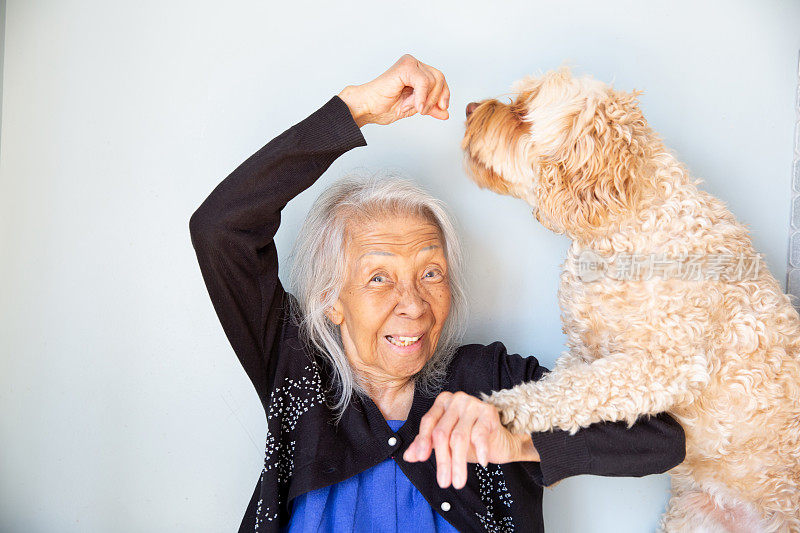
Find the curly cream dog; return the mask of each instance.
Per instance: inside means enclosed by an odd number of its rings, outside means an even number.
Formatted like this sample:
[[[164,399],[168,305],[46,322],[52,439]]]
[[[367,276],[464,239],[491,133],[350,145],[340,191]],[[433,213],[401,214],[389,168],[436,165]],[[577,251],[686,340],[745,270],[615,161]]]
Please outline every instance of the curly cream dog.
[[[738,223],[722,201],[699,189],[686,168],[648,125],[635,100],[640,92],[624,93],[589,77],[575,77],[564,67],[539,77],[528,77],[513,84],[514,100],[508,104],[492,99],[470,104],[463,144],[468,172],[477,185],[527,201],[541,224],[573,239],[561,276],[559,299],[568,349],[545,378],[483,397],[499,409],[504,424],[515,432],[544,431],[556,427],[572,431],[599,421],[635,421],[638,416],[668,411],[682,423],[687,435],[686,461],[671,471],[673,494],[660,526],[666,531],[800,531],[800,317],[754,250],[746,228]]]

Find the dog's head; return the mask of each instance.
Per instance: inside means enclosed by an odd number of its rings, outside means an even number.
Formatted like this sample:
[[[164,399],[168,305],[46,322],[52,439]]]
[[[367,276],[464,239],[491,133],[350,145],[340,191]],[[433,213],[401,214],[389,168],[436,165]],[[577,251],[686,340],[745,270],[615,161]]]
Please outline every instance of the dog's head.
[[[523,199],[531,205],[538,221],[554,231],[580,234],[603,228],[615,216],[633,210],[649,182],[645,168],[650,150],[651,132],[635,100],[641,92],[624,93],[590,77],[573,77],[568,68],[563,67],[539,77],[527,77],[515,83],[512,88],[515,98],[508,105],[493,98],[470,104],[467,109],[466,129],[462,144],[467,172],[480,187]]]

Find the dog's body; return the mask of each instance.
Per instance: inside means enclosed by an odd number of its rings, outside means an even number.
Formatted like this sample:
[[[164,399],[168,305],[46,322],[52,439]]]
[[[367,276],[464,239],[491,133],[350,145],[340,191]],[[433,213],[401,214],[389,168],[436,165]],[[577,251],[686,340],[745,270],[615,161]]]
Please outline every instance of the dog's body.
[[[672,471],[673,495],[661,525],[665,531],[800,531],[800,317],[753,248],[747,231],[720,201],[697,187],[686,169],[649,128],[632,96],[588,78],[574,78],[563,68],[539,79],[527,78],[516,85],[519,98],[508,106],[491,99],[478,105],[468,120],[463,146],[470,175],[480,186],[528,200],[541,223],[574,239],[562,272],[559,296],[568,349],[545,378],[485,397],[499,409],[504,423],[514,432],[544,431],[555,427],[573,431],[595,422],[624,420],[631,424],[641,415],[668,411],[682,423],[687,437],[686,460]],[[587,261],[603,270],[587,270]]]

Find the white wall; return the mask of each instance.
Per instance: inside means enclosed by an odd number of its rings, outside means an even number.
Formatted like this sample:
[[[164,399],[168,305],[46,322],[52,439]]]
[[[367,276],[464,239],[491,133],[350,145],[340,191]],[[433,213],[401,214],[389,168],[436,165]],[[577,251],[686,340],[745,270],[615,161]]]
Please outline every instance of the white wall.
[[[317,184],[286,207],[277,242],[283,260],[311,201],[331,181],[355,166],[401,168],[447,202],[457,215],[469,256],[473,311],[467,342],[504,341],[511,351],[535,355],[550,366],[563,348],[556,297],[557,275],[568,241],[539,227],[524,203],[477,189],[463,174],[459,148],[466,102],[503,93],[517,78],[567,62],[624,90],[644,89],[641,104],[651,124],[690,167],[751,229],[757,246],[783,284],[785,270],[800,12],[798,2],[601,2],[438,3],[195,1],[157,2],[8,0],[3,84],[0,201],[2,260],[0,264],[0,530],[14,532],[235,531],[261,468],[265,430],[263,412],[217,321],[197,267],[188,232],[189,215],[223,177],[268,140],[312,112],[347,84],[369,81],[407,51],[444,72],[452,89],[452,117],[446,124],[429,117],[415,117],[388,127],[369,125],[363,129],[369,145],[344,155]],[[638,479],[574,478],[546,492],[545,512],[551,532],[638,532],[652,530],[667,499],[667,476]]]

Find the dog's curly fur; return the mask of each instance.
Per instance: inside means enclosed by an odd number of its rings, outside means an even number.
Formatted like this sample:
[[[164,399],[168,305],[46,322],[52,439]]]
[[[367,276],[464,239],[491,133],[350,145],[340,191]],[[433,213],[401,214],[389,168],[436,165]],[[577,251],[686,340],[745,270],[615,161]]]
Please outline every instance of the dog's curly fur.
[[[800,531],[800,316],[753,248],[747,229],[736,221],[723,202],[698,188],[688,171],[647,124],[636,101],[640,91],[626,94],[588,76],[576,77],[565,66],[538,77],[528,77],[514,84],[512,101],[507,104],[494,99],[482,100],[468,118],[462,146],[469,175],[479,186],[528,201],[541,224],[573,239],[561,276],[559,299],[568,348],[545,378],[483,397],[499,409],[503,423],[514,432],[545,431],[556,427],[572,431],[599,421],[625,421],[632,425],[639,416],[668,411],[682,423],[687,437],[686,460],[671,471],[673,494],[660,526],[664,531]],[[589,250],[612,266],[627,254],[663,254],[686,266],[688,258],[720,255],[757,257],[757,267],[747,279],[717,276],[694,279],[660,275],[645,279],[616,279],[608,275],[587,281],[579,269],[581,254]]]

